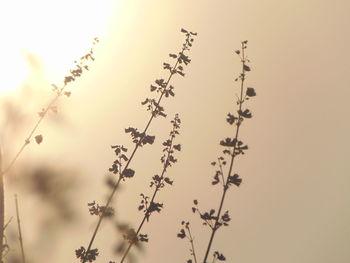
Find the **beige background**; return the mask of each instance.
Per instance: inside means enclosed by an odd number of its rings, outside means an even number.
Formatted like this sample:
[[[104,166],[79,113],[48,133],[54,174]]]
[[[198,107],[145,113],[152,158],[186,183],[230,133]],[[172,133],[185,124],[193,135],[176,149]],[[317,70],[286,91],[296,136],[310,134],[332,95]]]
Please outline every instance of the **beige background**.
[[[183,146],[183,151],[178,155],[179,163],[168,173],[175,181],[174,187],[166,188],[159,196],[166,206],[160,215],[155,215],[143,232],[149,233],[150,241],[140,256],[140,262],[187,262],[189,244],[176,238],[182,220],[191,220],[198,254],[202,259],[209,232],[190,211],[193,199],[198,198],[204,210],[218,204],[219,192],[209,184],[214,171],[210,164],[220,153],[219,141],[231,132],[225,121],[226,113],[234,111],[238,85],[233,81],[239,72],[240,66],[238,58],[233,51],[240,47],[240,40],[249,39],[248,53],[252,69],[246,83],[256,89],[258,96],[248,103],[254,116],[242,129],[242,138],[250,147],[249,152],[237,161],[237,171],[243,179],[242,187],[231,190],[224,208],[230,210],[232,219],[230,226],[218,233],[213,246],[227,257],[227,262],[346,263],[350,260],[348,245],[350,240],[349,149],[349,96],[350,26],[348,1],[299,0],[173,1],[121,1],[109,4],[109,13],[95,17],[91,15],[88,19],[105,22],[98,33],[101,41],[96,48],[96,60],[81,80],[73,85],[71,98],[61,100],[59,117],[51,117],[42,125],[40,131],[44,136],[44,144],[29,146],[17,166],[40,161],[79,170],[79,194],[71,201],[77,209],[87,214],[86,203],[92,200],[104,201],[107,191],[103,184],[103,178],[114,157],[109,145],[121,144],[132,147],[122,129],[131,126],[142,128],[148,116],[139,103],[149,94],[149,86],[154,79],[167,76],[161,69],[169,53],[178,51],[184,39],[179,29],[183,27],[199,34],[190,53],[193,62],[186,68],[186,78],[175,77],[174,83],[176,96],[164,104],[169,116],[179,113],[182,120],[181,136],[177,139]],[[28,48],[43,64],[41,68],[30,67],[31,75],[17,92],[3,95],[2,102],[13,100],[17,110],[27,114],[16,133],[3,128],[4,157],[10,158],[36,119],[36,114],[51,96],[49,82],[62,72],[45,66],[45,58],[40,58],[40,52]],[[49,253],[51,262],[74,261],[73,250],[87,243],[95,221],[90,215],[82,216],[55,236],[55,246],[37,247],[37,213],[33,216],[33,207],[40,206],[40,200],[22,193],[24,239],[29,253],[37,254],[33,261],[48,260],[37,251],[41,249]],[[124,183],[116,202],[118,218],[134,225],[141,219],[136,209],[140,192],[149,193],[148,182],[153,174],[159,172],[160,145],[142,148],[134,162],[135,178]],[[120,238],[107,221],[96,242],[102,253],[99,262],[118,261],[111,251],[111,246]],[[169,122],[157,118],[149,132],[156,135],[158,143],[163,141],[170,127]],[[72,34],[70,38],[55,40],[69,51],[69,43],[77,44],[81,38]],[[13,199],[7,197],[7,218],[13,215]],[[57,53],[71,61],[81,54],[67,54],[64,48]],[[90,40],[83,38],[80,45],[88,48]],[[7,192],[15,191],[21,196],[14,185]],[[49,41],[44,33],[41,42]],[[85,27],[82,23],[76,31]]]

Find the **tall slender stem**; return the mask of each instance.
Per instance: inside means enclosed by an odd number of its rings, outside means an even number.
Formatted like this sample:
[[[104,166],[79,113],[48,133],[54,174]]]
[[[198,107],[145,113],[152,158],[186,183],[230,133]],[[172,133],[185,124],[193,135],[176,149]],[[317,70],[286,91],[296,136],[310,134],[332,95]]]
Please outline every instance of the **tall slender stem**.
[[[146,221],[147,217],[148,219],[150,215],[150,210],[149,206],[145,213],[138,228],[137,227],[136,236],[137,237],[140,232],[143,225]],[[129,245],[125,251],[120,263],[123,263],[129,252],[131,248],[135,243],[137,240],[135,241],[131,241],[129,244]],[[166,161],[165,159],[164,164],[162,172],[160,178],[164,178],[164,175],[166,171],[168,164],[170,155],[170,151],[168,151]],[[155,187],[150,203],[150,205],[152,205],[160,188],[161,182]],[[172,148],[173,144],[174,137],[172,136],[170,140],[170,149]],[[174,127],[173,132],[175,129]]]
[[[124,172],[129,166],[129,165],[134,157],[143,140],[144,136],[146,136],[146,132],[147,132],[152,122],[155,117],[152,113],[151,116],[148,121],[143,131],[143,135],[136,144],[133,150],[131,155],[123,169],[122,173],[114,187],[105,205],[106,209],[108,208],[111,202],[122,179],[122,176]],[[84,263],[88,261],[88,256],[94,241],[94,240],[104,218],[102,213],[99,217],[98,223],[97,223],[95,228],[91,239],[85,253],[85,257],[82,259],[82,263]],[[166,82],[163,90],[157,102],[157,105],[159,105],[171,80],[173,76],[176,72],[172,70]],[[177,65],[179,64],[180,58],[179,56],[173,68],[176,69]],[[185,44],[181,52],[182,53],[188,48]]]
[[[241,123],[241,117],[242,119],[241,113],[243,101],[243,93],[244,87],[245,75],[246,63],[245,65],[246,60],[244,52],[245,46],[244,42],[242,42],[242,46],[241,48],[242,52],[242,56],[241,60],[242,64],[241,82],[240,89],[239,108],[238,113],[238,121],[236,127],[235,136],[235,140],[234,138],[235,143],[232,151],[229,170],[228,171],[227,177],[231,175],[236,154],[235,153],[237,149],[237,146],[239,131]],[[203,261],[203,263],[207,263],[207,259],[218,227],[218,222],[220,219],[221,214],[226,195],[226,193],[228,189],[229,180],[227,178],[226,182],[226,183],[223,187],[223,193],[220,202],[218,211],[216,215],[215,223],[211,233],[210,237],[206,251]]]

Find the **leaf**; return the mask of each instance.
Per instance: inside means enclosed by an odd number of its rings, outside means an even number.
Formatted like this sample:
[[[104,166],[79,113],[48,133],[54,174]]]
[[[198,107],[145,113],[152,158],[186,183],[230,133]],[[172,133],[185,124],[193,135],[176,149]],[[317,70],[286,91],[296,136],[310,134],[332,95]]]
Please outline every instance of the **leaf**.
[[[147,104],[150,100],[147,98],[145,100],[140,103],[143,105]],[[151,88],[152,90],[152,85]]]
[[[135,172],[134,170],[127,168],[129,169],[125,169],[123,172],[123,176],[128,177],[129,177],[129,178],[134,176]]]
[[[186,234],[183,228],[182,230],[181,228],[180,233],[177,234],[177,238],[178,237],[182,239],[186,237]]]
[[[247,118],[251,118],[252,116],[251,111],[250,113],[249,109],[247,109],[243,111],[239,110],[238,112],[242,117]]]
[[[83,259],[85,255],[85,251],[86,251],[84,247],[82,245],[79,249],[75,250],[76,257],[79,258]]]
[[[235,143],[236,143],[236,139],[226,138],[225,140],[221,140],[220,143],[220,145],[228,147],[234,147]]]
[[[166,177],[165,176],[164,181],[170,185],[174,184],[173,183],[172,179],[171,181],[170,178]]]
[[[227,122],[231,125],[235,122],[235,120],[239,119],[230,113],[228,113],[227,118],[226,117]]]
[[[246,71],[251,71],[250,67],[244,64],[243,69]]]
[[[148,144],[146,143],[150,144],[153,144],[155,140],[155,136],[151,136],[147,135],[143,138],[142,143],[144,144]]]
[[[182,145],[178,144],[173,146],[175,150],[180,151],[181,151],[181,146]]]
[[[236,185],[238,188],[242,182],[242,179],[238,177],[240,176],[237,174],[233,174],[235,175],[230,175],[228,179],[229,181],[229,183]]]
[[[146,234],[139,234],[139,240],[142,242],[148,242],[149,238],[148,240],[148,235]]]
[[[39,112],[38,113],[39,117],[43,118],[44,117],[46,112],[45,109],[43,109]]]
[[[253,97],[256,96],[256,92],[255,92],[254,88],[250,88],[248,87],[246,91],[246,95],[249,97]]]
[[[35,140],[37,144],[41,144],[43,140],[43,136],[41,135],[37,135],[36,137],[35,135]]]
[[[225,256],[221,253],[220,253],[217,251],[214,252],[214,257],[215,257],[220,261],[226,261],[226,260]]]

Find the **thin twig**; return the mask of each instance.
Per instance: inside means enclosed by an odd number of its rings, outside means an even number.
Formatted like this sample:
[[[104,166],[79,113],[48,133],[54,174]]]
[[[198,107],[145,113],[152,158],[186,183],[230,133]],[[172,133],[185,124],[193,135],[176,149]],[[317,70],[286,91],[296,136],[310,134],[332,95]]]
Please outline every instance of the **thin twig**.
[[[21,227],[20,221],[19,208],[18,203],[17,194],[15,194],[16,213],[17,219],[18,232],[19,236],[19,240],[21,248],[22,262],[23,263],[25,263],[25,256],[23,242]]]
[[[194,245],[194,240],[191,233],[189,225],[186,226],[186,227],[188,231],[189,235],[189,239],[190,241],[192,254],[194,259],[195,263],[197,263],[197,261]]]
[[[161,180],[155,187],[152,197],[149,203],[149,205],[144,214],[143,218],[140,223],[137,230],[135,235],[136,239],[131,241],[128,246],[124,253],[120,263],[123,263],[129,253],[129,252],[131,248],[138,240],[138,236],[144,224],[149,218],[152,212],[151,210],[150,210],[158,192],[159,192],[162,184],[163,184],[164,180],[164,176],[166,172],[169,165],[170,161],[169,162],[173,149],[173,143],[175,138],[174,134],[178,127],[176,127],[176,118],[174,121],[174,125],[172,130],[170,133],[170,143],[167,149],[166,160],[165,158],[164,163],[162,171],[160,176]]]
[[[241,122],[241,117],[242,119],[241,113],[243,101],[243,94],[245,77],[246,67],[246,60],[244,52],[245,47],[245,43],[243,41],[242,44],[242,49],[241,47],[242,53],[241,61],[242,63],[242,69],[240,91],[239,105],[238,116],[238,122],[236,128],[234,141],[236,142],[234,145],[233,150],[231,156],[230,166],[229,168],[226,183],[223,188],[223,193],[220,202],[218,211],[216,217],[215,221],[208,244],[204,259],[203,258],[203,263],[207,263],[207,259],[211,248],[214,237],[218,228],[218,222],[220,219],[221,214],[224,202],[228,188],[229,181],[228,178],[231,174],[233,169],[233,166],[236,155],[235,153],[237,149],[238,143],[237,145],[238,139],[238,138]]]
[[[13,217],[11,217],[8,222],[4,225],[4,230],[5,230],[12,220]]]
[[[48,105],[41,113],[38,120],[32,129],[22,145],[19,150],[9,164],[6,169],[5,168],[2,174],[5,175],[13,166],[25,148],[30,142],[32,138],[34,133],[35,133],[43,119],[45,118],[48,112],[61,95],[64,90],[66,86],[65,84],[57,93],[56,95],[51,101]]]
[[[4,244],[3,239],[4,241],[4,232],[5,228],[4,223],[4,173],[2,172],[3,160],[1,145],[0,146],[0,262],[3,262],[3,258]]]

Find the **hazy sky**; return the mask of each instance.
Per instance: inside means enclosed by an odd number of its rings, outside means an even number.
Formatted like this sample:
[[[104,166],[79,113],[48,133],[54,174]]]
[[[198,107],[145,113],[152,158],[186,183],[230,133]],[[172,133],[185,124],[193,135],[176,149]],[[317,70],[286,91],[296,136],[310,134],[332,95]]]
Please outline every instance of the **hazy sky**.
[[[164,105],[169,116],[166,120],[157,118],[150,130],[159,143],[165,139],[170,129],[170,118],[178,112],[182,120],[181,135],[178,139],[184,148],[178,156],[179,162],[168,173],[175,181],[174,187],[166,188],[159,196],[166,206],[161,214],[153,216],[144,231],[151,237],[145,251],[140,254],[140,262],[187,262],[189,244],[176,238],[182,220],[191,220],[198,254],[201,260],[210,233],[191,212],[192,200],[197,197],[204,210],[218,205],[219,191],[210,185],[214,170],[210,164],[220,153],[219,141],[231,133],[225,121],[226,113],[235,111],[235,99],[239,87],[234,80],[240,69],[239,59],[234,53],[242,40],[248,40],[248,55],[251,61],[252,72],[248,76],[247,85],[255,88],[258,96],[247,103],[254,117],[243,125],[241,136],[251,149],[237,161],[237,170],[243,179],[241,187],[230,192],[224,208],[231,211],[232,220],[229,227],[219,232],[214,242],[213,249],[222,252],[229,262],[251,263],[255,262],[312,263],[349,263],[350,221],[349,168],[350,144],[347,137],[350,131],[349,121],[350,39],[348,32],[350,25],[348,1],[298,0],[167,1],[113,1],[72,2],[72,10],[55,0],[33,16],[25,12],[6,32],[5,46],[19,59],[8,61],[3,71],[22,66],[25,78],[17,84],[21,89],[1,94],[1,103],[13,100],[19,112],[26,112],[25,125],[12,136],[2,127],[1,140],[4,145],[4,156],[9,159],[34,123],[40,110],[52,96],[50,82],[59,83],[69,63],[82,55],[89,46],[93,37],[98,36],[101,40],[96,49],[96,60],[81,80],[73,85],[71,98],[61,100],[56,123],[51,116],[40,128],[45,140],[40,146],[30,145],[17,165],[41,161],[80,170],[81,194],[71,201],[87,214],[86,203],[94,200],[103,201],[107,193],[103,183],[104,177],[114,157],[109,145],[122,144],[131,148],[130,140],[122,130],[132,125],[142,130],[149,116],[139,102],[149,95],[149,86],[155,79],[167,76],[161,64],[169,60],[168,54],[178,51],[183,42],[182,27],[199,33],[189,54],[193,62],[186,68],[186,78],[174,78],[175,98],[165,101]],[[142,216],[137,210],[140,192],[149,193],[148,183],[152,175],[159,172],[160,145],[142,148],[134,162],[135,178],[125,183],[116,201],[119,218],[136,226]],[[87,243],[96,219],[87,216],[72,229],[67,229],[57,238],[63,238],[52,251],[52,262],[74,261],[73,250]],[[110,251],[111,245],[120,238],[107,221],[96,241],[96,247],[104,247],[99,262],[118,261]],[[30,206],[41,204],[29,197],[23,201],[23,223],[29,248],[34,232]],[[12,216],[13,204],[12,198],[7,198],[8,218]],[[43,2],[35,1],[26,8],[35,11]],[[14,83],[16,77],[7,79],[6,86]],[[15,14],[20,7],[8,7]]]

